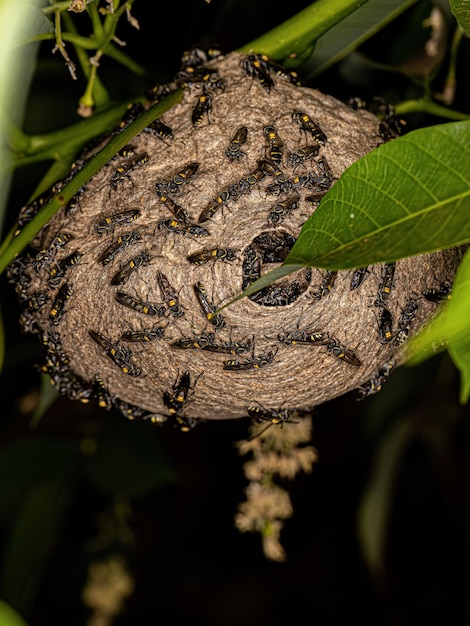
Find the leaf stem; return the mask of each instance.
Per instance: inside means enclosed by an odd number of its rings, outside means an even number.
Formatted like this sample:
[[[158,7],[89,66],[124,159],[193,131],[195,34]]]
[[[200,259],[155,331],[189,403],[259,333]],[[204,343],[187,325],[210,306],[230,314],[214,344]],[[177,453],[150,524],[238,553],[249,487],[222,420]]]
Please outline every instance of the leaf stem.
[[[17,236],[9,242],[9,244],[0,256],[0,275],[9,264],[28,244],[45,224],[54,216],[56,212],[70,201],[94,174],[98,172],[105,164],[137,134],[161,115],[181,101],[182,97],[182,90],[177,90],[156,104],[152,106],[112,138],[104,148],[91,158],[63,188],[45,204],[32,220],[26,224]]]
[[[328,0],[318,0],[285,22],[240,48],[239,51],[247,54],[254,53],[264,54],[278,60],[294,59],[301,56],[307,49],[311,48],[315,41],[322,35],[351,13],[367,2],[369,0],[336,0],[332,2]]]
[[[415,112],[419,112],[437,116],[456,121],[470,120],[470,115],[450,109],[431,100],[429,98],[423,97],[423,98],[408,100],[400,103],[395,106],[395,110],[398,115],[403,115]]]

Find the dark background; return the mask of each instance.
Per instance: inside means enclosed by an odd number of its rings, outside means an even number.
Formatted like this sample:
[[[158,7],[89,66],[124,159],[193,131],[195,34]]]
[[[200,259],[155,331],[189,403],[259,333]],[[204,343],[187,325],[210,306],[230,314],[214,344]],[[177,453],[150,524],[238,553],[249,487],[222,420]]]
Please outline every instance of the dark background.
[[[186,622],[192,625],[236,625],[279,626],[304,620],[317,624],[333,624],[356,618],[364,624],[402,625],[470,618],[467,566],[470,555],[470,432],[467,407],[458,404],[459,376],[447,355],[437,356],[418,367],[397,369],[381,393],[360,402],[353,393],[315,408],[313,443],[320,457],[312,473],[283,484],[291,495],[295,516],[287,521],[281,539],[289,559],[284,563],[269,562],[263,555],[258,535],[236,531],[233,520],[238,504],[243,501],[246,482],[235,442],[247,436],[247,421],[205,423],[189,433],[128,422],[115,412],[110,413],[61,398],[50,407],[36,429],[30,429],[27,400],[34,397],[40,382],[35,365],[40,355],[37,338],[20,334],[15,292],[2,275],[1,283],[6,341],[6,361],[0,385],[2,397],[1,440],[4,447],[30,440],[81,441],[87,431],[104,442],[110,437],[126,442],[135,428],[155,445],[156,461],[172,473],[159,487],[126,499],[132,510],[128,522],[134,545],[116,543],[101,551],[89,548],[90,539],[96,536],[98,515],[111,509],[119,494],[101,489],[80,464],[71,483],[70,504],[56,537],[36,598],[25,614],[30,626],[82,626],[88,614],[79,600],[89,560],[118,548],[126,557],[137,587],[115,625]],[[123,70],[105,58],[101,74],[114,99],[131,99],[155,83],[170,80],[178,69],[181,53],[191,46],[215,46],[227,52],[249,42],[307,6],[307,2],[192,1],[156,4],[136,1],[132,14],[140,21],[140,32],[122,24],[117,35],[127,42],[127,53],[151,72],[150,82],[130,76],[123,80]],[[414,435],[402,453],[393,492],[381,574],[372,573],[365,562],[357,532],[357,512],[369,481],[375,477],[375,456],[400,420],[410,420]],[[50,42],[41,45],[38,65],[26,111],[25,130],[32,133],[45,132],[77,122],[76,107],[85,83],[71,80],[60,58],[52,55]],[[344,100],[350,96],[384,95],[394,104],[422,92],[407,77],[366,67],[348,82],[336,66],[310,84]],[[394,57],[416,16],[413,8],[360,48],[366,57],[385,64]],[[15,173],[7,221],[12,222],[39,180],[43,165]],[[407,117],[409,129],[443,121],[416,115]],[[3,525],[5,551],[15,519],[14,509]],[[464,43],[458,68],[468,61],[469,45]],[[469,111],[465,98],[459,95],[454,108]],[[34,489],[35,467],[31,463],[31,483]],[[111,456],[110,464],[125,462]]]

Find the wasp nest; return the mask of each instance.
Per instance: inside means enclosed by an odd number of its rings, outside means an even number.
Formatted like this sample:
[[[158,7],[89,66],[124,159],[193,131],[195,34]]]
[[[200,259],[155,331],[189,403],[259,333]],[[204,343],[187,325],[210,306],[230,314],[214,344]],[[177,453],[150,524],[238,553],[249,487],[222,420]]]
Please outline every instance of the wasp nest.
[[[169,420],[187,430],[199,420],[234,419],[250,415],[258,421],[277,423],[287,420],[295,408],[300,412],[357,388],[362,397],[378,391],[394,367],[402,363],[402,344],[435,310],[437,301],[447,296],[461,254],[455,250],[349,271],[331,272],[308,267],[214,314],[216,310],[264,273],[282,263],[295,242],[301,227],[328,189],[350,164],[393,135],[393,125],[380,122],[370,111],[357,109],[300,84],[295,76],[261,56],[246,56],[236,53],[215,57],[197,50],[186,57],[174,85],[183,88],[183,101],[133,139],[130,146],[110,160],[41,232],[28,252],[11,264],[10,279],[16,281],[23,307],[22,330],[39,334],[44,347],[43,369],[61,393],[83,401],[95,400],[103,408],[119,407],[126,416],[161,422]],[[166,90],[154,89],[154,99]]]

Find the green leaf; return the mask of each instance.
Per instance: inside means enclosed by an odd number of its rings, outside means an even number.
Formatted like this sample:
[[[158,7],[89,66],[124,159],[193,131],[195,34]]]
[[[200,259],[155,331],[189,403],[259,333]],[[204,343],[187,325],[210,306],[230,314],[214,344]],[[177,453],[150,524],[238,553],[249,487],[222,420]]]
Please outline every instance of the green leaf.
[[[407,9],[416,4],[417,0],[370,0],[367,3],[335,25],[318,39],[311,61],[304,66],[302,70],[309,80],[316,77],[333,65],[343,59],[359,46],[382,29]]]
[[[37,483],[25,494],[20,507],[7,532],[1,568],[0,588],[2,597],[23,612],[28,613],[31,609],[44,576],[47,565],[56,545],[65,514],[73,494],[71,487],[71,466],[62,468],[43,482]]]
[[[388,530],[388,525],[393,504],[394,490],[403,456],[414,435],[413,419],[403,418],[396,423],[378,450],[374,466],[369,483],[365,490],[358,511],[358,529],[359,541],[366,560],[373,573],[378,574],[383,573],[383,562]]]
[[[420,129],[380,146],[350,166],[322,200],[314,213],[303,226],[298,239],[285,261],[284,265],[301,264],[336,270],[347,269],[396,260],[420,254],[457,246],[470,240],[470,121],[449,123]]]
[[[468,36],[470,36],[470,3],[466,0],[449,0],[450,9],[460,25]]]
[[[50,24],[35,3],[24,0],[10,1],[0,0],[0,65],[2,69],[0,73],[0,188],[0,235],[8,208],[8,194],[11,183],[11,174],[9,170],[11,163],[11,156],[6,147],[10,136],[9,122],[13,121],[18,124],[22,120],[30,84],[36,65],[36,59],[38,44],[33,44],[20,49],[16,48],[18,41],[26,35],[35,35],[50,28]]]
[[[10,606],[6,603],[0,600],[0,622],[1,626],[27,626],[27,624],[15,610]]]
[[[465,404],[468,402],[470,395],[470,333],[465,337],[463,337],[458,343],[451,342],[448,349],[450,356],[460,371],[461,375],[460,400],[461,404]]]
[[[2,273],[12,260],[21,252],[40,230],[80,189],[101,167],[136,135],[152,122],[159,117],[182,99],[182,90],[177,90],[150,107],[110,140],[102,150],[93,156],[60,191],[57,195],[53,196],[21,231],[15,238],[9,240],[8,245],[2,244],[0,258],[0,273]]]
[[[408,364],[415,365],[435,354],[437,350],[443,350],[446,346],[450,355],[461,374],[461,381],[460,400],[463,404],[467,403],[470,396],[470,326],[468,312],[470,308],[470,250],[467,250],[456,274],[452,290],[452,299],[442,304],[440,313],[418,333],[415,337],[411,339],[407,348]]]
[[[27,492],[36,483],[45,481],[52,476],[61,474],[65,467],[76,462],[78,458],[78,445],[76,441],[39,439],[27,439],[11,443],[0,448],[0,524],[4,523],[14,512]]]
[[[49,375],[43,374],[41,377],[41,383],[39,399],[38,403],[34,411],[30,421],[30,428],[36,428],[44,416],[44,415],[49,408],[59,396],[59,392],[51,383],[51,379]]]

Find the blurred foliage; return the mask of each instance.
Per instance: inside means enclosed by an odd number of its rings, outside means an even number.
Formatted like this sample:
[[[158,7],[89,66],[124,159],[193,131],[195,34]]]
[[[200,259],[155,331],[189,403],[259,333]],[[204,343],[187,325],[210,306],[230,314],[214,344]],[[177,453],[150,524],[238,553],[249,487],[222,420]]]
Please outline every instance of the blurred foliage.
[[[458,402],[459,381],[453,361],[462,372],[461,402],[467,402],[469,394],[470,351],[467,349],[470,264],[467,256],[455,281],[453,297],[445,308],[445,326],[437,326],[433,339],[457,337],[457,342],[437,356],[425,347],[419,353],[433,358],[395,372],[381,393],[358,403],[353,395],[317,408],[314,433],[321,459],[313,476],[293,485],[294,517],[285,531],[285,547],[294,564],[283,564],[283,573],[258,557],[259,545],[238,536],[231,526],[242,488],[240,465],[232,441],[245,436],[245,424],[206,424],[187,435],[128,421],[113,413],[66,399],[46,398],[41,405],[38,344],[35,338],[19,333],[17,296],[2,274],[1,281],[5,358],[1,381],[0,525],[3,541],[0,555],[0,596],[32,625],[85,624],[91,610],[84,608],[80,597],[91,563],[121,555],[138,585],[118,624],[135,624],[139,619],[189,619],[193,623],[284,624],[307,611],[321,622],[361,603],[362,622],[404,617],[418,619],[441,612],[445,618],[470,618],[459,593],[457,577],[451,577],[457,552],[464,563],[467,556],[470,498],[466,487],[470,438],[464,405]],[[0,0],[1,113],[0,206],[2,231],[8,233],[0,246],[2,270],[55,211],[54,198],[19,242],[12,238],[19,209],[63,177],[84,145],[115,127],[128,103],[145,100],[145,93],[155,84],[170,81],[178,69],[183,50],[216,45],[225,50],[267,52],[295,69],[311,85],[345,101],[352,96],[371,103],[377,97],[390,104],[408,132],[356,164],[321,203],[334,203],[345,186],[357,208],[366,196],[361,168],[375,167],[382,194],[388,179],[381,180],[381,156],[403,169],[401,192],[415,197],[411,176],[426,186],[430,171],[439,176],[442,205],[457,206],[462,229],[468,227],[468,96],[464,93],[469,50],[467,2],[319,0],[286,4],[276,0],[165,3],[156,7],[137,0],[66,2]],[[309,231],[315,231],[313,220],[299,239],[299,248],[291,253],[296,263],[315,263]],[[417,252],[398,230],[392,237],[389,259]],[[436,246],[452,245],[445,227],[422,231]],[[0,623],[11,626],[24,622],[4,602],[0,602]],[[410,601],[406,585],[420,585],[423,607]],[[418,159],[410,146],[416,136],[430,149]],[[440,569],[443,591],[427,572]],[[57,597],[70,602],[66,612],[57,603]],[[377,212],[387,212],[371,192]],[[351,529],[357,514],[357,538],[351,538]],[[445,167],[451,162],[453,177],[447,177]],[[462,186],[457,199],[453,181]],[[417,207],[429,214],[429,203]],[[128,131],[139,133],[139,122]],[[410,162],[402,155],[410,148]]]

